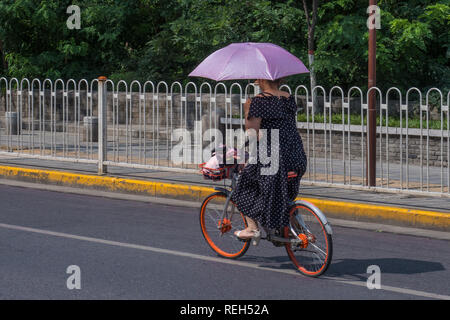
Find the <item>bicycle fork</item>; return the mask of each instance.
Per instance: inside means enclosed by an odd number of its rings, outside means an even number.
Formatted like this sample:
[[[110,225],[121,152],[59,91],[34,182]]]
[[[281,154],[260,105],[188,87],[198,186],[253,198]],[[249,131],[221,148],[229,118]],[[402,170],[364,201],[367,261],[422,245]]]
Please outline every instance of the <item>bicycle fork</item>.
[[[232,195],[234,190],[230,191],[224,188],[219,187],[215,187],[214,189],[221,192],[225,193],[227,197],[226,198],[224,207],[222,213],[221,218],[217,226],[218,229],[221,230],[221,234],[219,235],[223,236],[226,232],[230,231],[232,227],[231,223],[233,214],[235,210],[234,206],[232,207],[231,212],[228,217],[228,215],[227,215],[229,203],[230,203]]]

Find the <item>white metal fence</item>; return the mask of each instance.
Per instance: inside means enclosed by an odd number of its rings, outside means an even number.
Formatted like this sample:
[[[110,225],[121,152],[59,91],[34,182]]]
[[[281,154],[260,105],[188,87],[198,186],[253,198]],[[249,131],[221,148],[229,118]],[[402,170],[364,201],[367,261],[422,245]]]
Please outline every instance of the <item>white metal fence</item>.
[[[127,82],[101,79],[73,81],[0,78],[0,154],[74,162],[95,163],[102,174],[108,166],[117,166],[185,172],[197,172],[196,164],[175,164],[171,158],[171,151],[178,142],[172,140],[174,129],[186,129],[192,132],[200,126],[201,133],[212,127],[220,130],[244,128],[243,103],[256,92],[252,84],[243,87],[237,83],[228,86],[222,83],[196,85],[191,82],[184,86],[180,83]],[[449,110],[450,92],[444,93],[436,88],[423,92],[414,87],[405,92],[393,87],[384,93],[376,87],[365,93],[359,87],[352,87],[347,92],[336,86],[327,91],[321,85],[314,88],[318,96],[317,101],[311,101],[311,91],[303,84],[293,89],[285,85],[282,89],[292,93],[299,107],[297,127],[302,137],[308,158],[308,168],[303,180],[311,183],[356,188],[366,188],[367,148],[367,99],[371,90],[376,91],[379,122],[377,126],[377,189],[450,196],[450,171],[449,166],[450,144],[450,119]],[[205,139],[192,137],[190,144],[192,148],[206,143]],[[313,108],[321,111],[312,116]]]

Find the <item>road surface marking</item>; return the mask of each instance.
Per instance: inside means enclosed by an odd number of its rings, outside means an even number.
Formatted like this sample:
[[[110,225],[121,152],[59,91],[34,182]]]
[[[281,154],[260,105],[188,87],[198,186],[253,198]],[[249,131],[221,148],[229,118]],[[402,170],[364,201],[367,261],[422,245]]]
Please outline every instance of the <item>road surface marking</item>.
[[[120,247],[129,248],[178,256],[196,259],[206,261],[215,262],[262,270],[281,273],[295,276],[299,276],[301,274],[294,270],[275,269],[261,266],[251,263],[233,260],[228,260],[221,258],[205,256],[196,254],[173,250],[159,248],[148,246],[102,239],[57,232],[46,230],[14,225],[0,223],[0,227],[3,228],[59,237],[63,238],[72,239]],[[380,290],[382,290],[428,298],[450,300],[450,296],[414,290],[383,285],[382,285]],[[366,282],[348,280],[338,277],[330,277],[322,276],[321,279],[326,279],[345,284],[366,287]]]

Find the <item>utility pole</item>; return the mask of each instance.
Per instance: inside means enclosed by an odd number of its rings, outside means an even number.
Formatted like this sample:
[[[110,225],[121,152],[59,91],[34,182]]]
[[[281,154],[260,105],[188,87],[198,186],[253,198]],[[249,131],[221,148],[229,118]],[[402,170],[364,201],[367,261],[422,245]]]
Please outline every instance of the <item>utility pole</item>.
[[[369,93],[368,102],[368,116],[367,123],[368,129],[367,133],[368,137],[368,143],[367,150],[368,148],[367,161],[367,178],[366,182],[368,186],[376,186],[376,93],[374,89]],[[369,8],[368,12],[372,15],[369,19],[373,18],[373,10],[375,10],[374,19],[369,26],[368,63],[368,89],[376,86],[376,29],[379,28],[379,21],[376,21],[379,17],[378,9],[374,9],[377,5],[377,0],[369,0]]]
[[[311,12],[309,12],[308,2],[305,0],[303,0],[303,4],[305,13],[308,30],[308,55],[310,76],[312,99],[313,106],[312,113],[313,115],[318,114],[318,101],[316,91],[313,90],[317,83],[316,74],[314,65],[315,61],[315,30],[317,21],[319,0],[312,0],[312,5]]]

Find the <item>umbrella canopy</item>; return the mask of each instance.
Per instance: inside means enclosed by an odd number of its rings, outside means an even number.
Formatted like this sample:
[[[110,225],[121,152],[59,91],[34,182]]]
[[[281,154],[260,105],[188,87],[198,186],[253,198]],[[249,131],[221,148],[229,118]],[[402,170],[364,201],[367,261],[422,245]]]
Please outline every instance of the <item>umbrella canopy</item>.
[[[302,61],[284,49],[274,44],[268,43],[256,43],[249,42],[245,43],[234,43],[216,51],[210,55],[193,71],[188,76],[208,78],[216,81],[244,79],[263,79],[274,80],[291,75],[305,73],[309,72]]]

